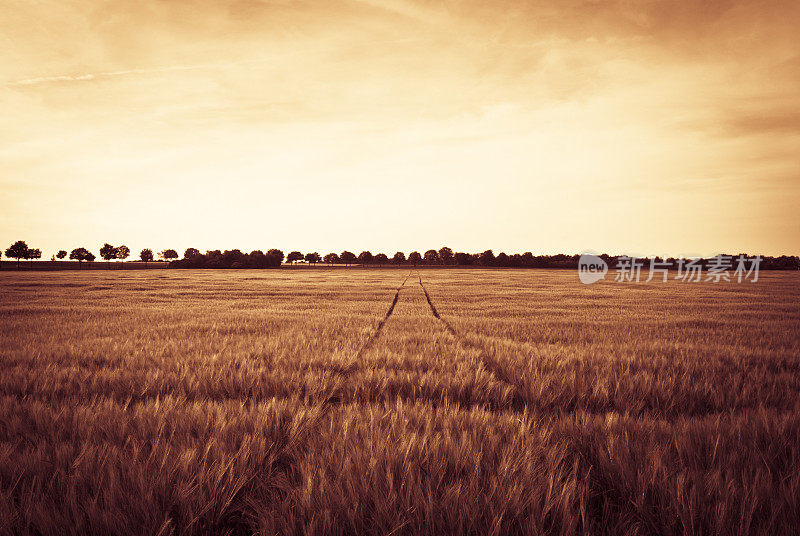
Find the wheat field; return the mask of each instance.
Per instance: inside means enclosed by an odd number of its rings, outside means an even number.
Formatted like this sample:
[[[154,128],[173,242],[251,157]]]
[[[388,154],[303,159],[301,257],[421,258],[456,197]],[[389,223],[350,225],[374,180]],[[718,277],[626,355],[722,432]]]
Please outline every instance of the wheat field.
[[[193,270],[0,273],[0,534],[563,534],[797,534],[800,521],[800,274],[764,273],[757,283],[579,283],[573,271],[448,269],[321,269],[299,270]]]

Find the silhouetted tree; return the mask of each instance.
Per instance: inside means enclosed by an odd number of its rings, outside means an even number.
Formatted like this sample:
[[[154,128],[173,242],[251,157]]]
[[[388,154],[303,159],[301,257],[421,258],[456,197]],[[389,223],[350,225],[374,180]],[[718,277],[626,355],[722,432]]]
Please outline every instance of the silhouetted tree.
[[[304,256],[301,252],[297,251],[293,251],[288,254],[287,258],[287,262],[292,263],[292,264],[297,261],[303,260]]]
[[[30,262],[34,259],[40,259],[42,255],[40,249],[29,249],[28,252],[27,257]]]
[[[212,250],[206,252],[206,256],[207,260],[204,267],[217,269],[218,268],[224,268],[228,267],[225,263],[222,252],[219,250]]]
[[[15,258],[17,261],[17,268],[19,268],[20,259],[27,258],[29,248],[25,241],[20,240],[13,243],[10,247],[5,250],[6,257],[11,258]]]
[[[56,258],[60,259],[58,260],[63,260],[67,255],[67,251],[63,250],[59,250],[56,255]]]
[[[246,257],[246,265],[251,268],[262,268],[266,267],[266,257],[264,253],[260,250],[252,250]]]
[[[380,254],[375,255],[374,260],[375,263],[381,266],[385,265],[389,260],[387,255],[383,253],[378,253]]]
[[[161,259],[162,258],[168,262],[172,260],[180,258],[176,250],[172,249],[166,249],[160,252]]]
[[[153,261],[154,256],[152,250],[148,248],[141,250],[140,255],[140,259],[145,263],[145,267],[147,266],[147,262],[149,262]]]
[[[247,263],[247,259],[245,254],[237,248],[232,250],[225,250],[223,254],[223,260],[226,268],[244,268]]]
[[[130,255],[130,250],[128,246],[124,245],[121,245],[116,248],[116,258],[123,261],[129,257]]]
[[[473,258],[471,254],[460,252],[454,254],[456,264],[461,265],[471,265]]]
[[[330,265],[335,264],[340,262],[339,256],[335,253],[329,253],[324,256],[324,261]]]
[[[200,255],[200,251],[198,249],[190,247],[185,250],[184,254],[184,258],[187,259],[191,259],[196,257]]]
[[[509,258],[507,254],[503,252],[502,252],[496,256],[495,263],[496,265],[501,267],[505,267],[509,266]]]
[[[426,263],[431,265],[438,264],[440,259],[437,250],[432,249],[425,252],[424,259]]]
[[[80,248],[76,248],[71,251],[69,257],[70,260],[78,260],[79,264],[80,269],[84,260],[89,261],[94,259],[94,255],[85,248],[81,247]]]
[[[484,266],[490,266],[494,265],[495,257],[492,250],[487,250],[480,254],[479,259],[480,264]]]
[[[243,252],[237,248],[232,250],[225,250],[222,255],[222,263],[224,268],[240,268],[245,266],[247,260]]]
[[[102,258],[107,261],[110,270],[110,260],[116,258],[116,249],[111,244],[105,243],[101,248],[99,252],[101,257]]]
[[[422,261],[422,257],[420,253],[416,251],[414,251],[409,254],[408,259],[409,262],[413,263],[414,267]]]
[[[267,268],[280,268],[284,256],[282,251],[275,249],[271,249],[266,253],[267,261]]]
[[[306,253],[305,258],[306,262],[310,263],[313,265],[322,260],[319,253],[318,252],[314,252],[312,253]]]
[[[521,258],[522,266],[527,267],[533,267],[534,265],[534,258],[531,252],[526,252],[522,254]]]
[[[270,256],[274,258],[279,258],[278,266],[279,265],[283,262],[283,261],[285,257],[283,251],[282,251],[278,249],[271,249],[267,252],[267,256]]]
[[[406,262],[406,258],[404,253],[399,251],[393,255],[392,260],[393,263],[398,265],[402,264]]]
[[[359,254],[358,259],[359,263],[363,265],[366,265],[371,263],[373,259],[373,255],[368,251],[363,251]]]
[[[452,249],[448,247],[442,247],[438,252],[439,258],[442,264],[453,264],[454,255]]]
[[[352,252],[344,250],[340,255],[341,262],[345,263],[347,265],[354,264],[357,259],[357,257]]]

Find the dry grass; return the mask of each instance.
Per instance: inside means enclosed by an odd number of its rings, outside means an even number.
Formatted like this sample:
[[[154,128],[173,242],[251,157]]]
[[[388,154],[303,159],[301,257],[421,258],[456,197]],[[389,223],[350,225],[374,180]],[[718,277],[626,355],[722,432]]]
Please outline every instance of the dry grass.
[[[793,534],[800,524],[800,275],[792,273],[765,274],[757,284],[579,284],[573,271],[425,270],[405,280],[390,317],[384,318],[408,270],[380,270],[213,271],[0,273],[0,533],[23,534],[674,534]]]

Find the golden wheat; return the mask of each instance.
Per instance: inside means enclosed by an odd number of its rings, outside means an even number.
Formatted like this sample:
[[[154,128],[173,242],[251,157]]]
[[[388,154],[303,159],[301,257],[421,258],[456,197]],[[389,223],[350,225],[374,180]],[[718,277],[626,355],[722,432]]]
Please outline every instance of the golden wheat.
[[[793,534],[800,525],[800,277],[794,273],[766,274],[757,284],[580,284],[572,271],[319,269],[290,271],[166,271],[0,273],[0,534]]]

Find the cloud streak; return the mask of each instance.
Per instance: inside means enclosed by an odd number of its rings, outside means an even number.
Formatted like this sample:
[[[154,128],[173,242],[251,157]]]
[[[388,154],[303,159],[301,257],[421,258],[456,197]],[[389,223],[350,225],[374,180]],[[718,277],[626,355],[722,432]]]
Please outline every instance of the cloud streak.
[[[268,62],[268,59],[254,59],[212,64],[178,65],[157,68],[143,69],[136,69],[69,75],[60,75],[30,78],[8,82],[6,87],[33,86],[44,84],[96,81],[106,79],[139,75],[144,75],[203,70],[228,68],[233,66]]]

